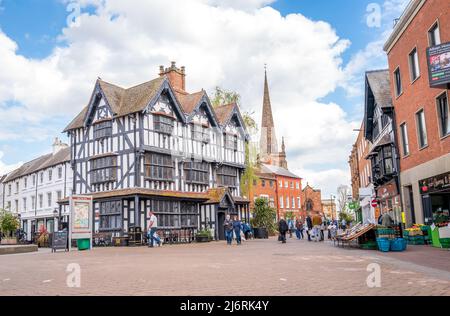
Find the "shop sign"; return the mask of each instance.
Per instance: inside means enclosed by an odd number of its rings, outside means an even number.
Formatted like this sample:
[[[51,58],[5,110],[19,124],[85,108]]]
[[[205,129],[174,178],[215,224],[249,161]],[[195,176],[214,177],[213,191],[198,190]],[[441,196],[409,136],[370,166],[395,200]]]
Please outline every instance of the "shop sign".
[[[440,87],[450,82],[450,42],[439,45],[427,48],[427,52],[428,70],[430,87]]]
[[[448,172],[443,174],[419,181],[419,187],[422,195],[423,194],[427,194],[440,191],[446,190],[450,190],[450,172]]]

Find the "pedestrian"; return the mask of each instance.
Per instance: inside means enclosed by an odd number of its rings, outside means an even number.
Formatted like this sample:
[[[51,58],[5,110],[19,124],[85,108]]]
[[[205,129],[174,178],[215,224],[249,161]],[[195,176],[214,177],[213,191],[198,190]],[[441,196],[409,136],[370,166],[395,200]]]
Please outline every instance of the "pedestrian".
[[[227,215],[223,225],[224,225],[224,229],[227,242],[228,246],[232,244],[233,234],[233,223],[231,219],[230,215]]]
[[[237,244],[240,245],[242,240],[241,239],[241,225],[242,225],[240,220],[239,220],[237,216],[234,216],[234,219],[232,224],[233,228],[233,230]]]
[[[321,229],[322,219],[320,215],[319,214],[315,214],[312,219],[313,231],[313,233],[315,241],[320,241],[321,239]]]
[[[281,217],[278,225],[278,229],[280,234],[280,240],[282,243],[286,243],[286,232],[287,232],[289,228],[287,223],[283,217]]]
[[[296,236],[299,240],[303,239],[303,223],[301,219],[300,217],[300,219],[296,219],[296,224],[295,222],[296,230]]]
[[[252,230],[250,224],[248,224],[248,223],[244,221],[242,224],[242,230],[244,233],[245,239],[248,240],[252,238]]]
[[[154,245],[154,240],[159,244],[157,245],[161,245],[161,241],[155,238],[155,236],[154,236],[157,230],[158,225],[158,221],[157,218],[153,212],[154,211],[150,211],[149,213],[150,219],[149,217],[148,231],[147,229],[148,237],[148,245],[149,247],[153,247]]]
[[[394,223],[392,218],[390,214],[386,211],[385,210],[381,218],[381,225],[388,228],[392,227]]]
[[[324,241],[324,231],[326,228],[326,220],[323,214],[322,215],[321,220],[322,222],[320,227],[321,241]]]
[[[347,223],[344,217],[341,222],[341,228],[345,231],[347,227]]]
[[[295,228],[294,220],[293,219],[289,219],[288,221],[289,237],[292,238],[293,232],[293,231]]]
[[[309,212],[306,219],[306,226],[308,238],[308,241],[311,241],[311,234],[310,236],[313,227],[312,220]]]

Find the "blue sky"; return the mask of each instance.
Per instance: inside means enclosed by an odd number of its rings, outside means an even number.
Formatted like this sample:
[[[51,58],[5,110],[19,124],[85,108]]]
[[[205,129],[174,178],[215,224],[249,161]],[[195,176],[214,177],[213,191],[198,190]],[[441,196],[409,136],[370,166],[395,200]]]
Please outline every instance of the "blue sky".
[[[89,36],[88,31],[75,33],[73,29],[67,29],[66,21],[69,14],[66,9],[67,1],[59,0],[0,0],[0,31],[18,46],[14,58],[19,59],[23,56],[29,64],[40,63],[50,56],[53,56],[56,48],[67,48],[87,37],[86,42],[96,35]],[[313,22],[322,21],[329,23],[341,40],[348,40],[352,42],[333,60],[342,59],[342,63],[339,67],[343,69],[359,54],[363,53],[368,45],[380,39],[383,28],[369,28],[366,23],[366,6],[377,1],[369,0],[342,0],[336,1],[322,0],[279,0],[269,4],[284,16],[298,12]],[[48,152],[52,139],[56,136],[64,136],[59,134],[77,111],[73,110],[55,111],[55,105],[46,107],[33,116],[45,115],[47,119],[28,118],[29,121],[19,122],[12,129],[18,128],[23,123],[36,136],[31,139],[0,137],[0,167],[13,165],[18,162],[32,159],[38,155]],[[352,126],[361,119],[362,107],[362,98],[360,94],[352,95],[346,88],[346,84],[336,83],[336,89],[331,88],[328,94],[310,98],[321,104],[336,103],[345,113],[344,121]],[[297,164],[299,172],[305,173],[320,172],[330,169],[346,170],[346,156],[338,163],[323,161],[312,161],[306,164],[307,158],[303,157],[302,161]],[[0,108],[9,113],[24,107],[30,110],[30,106],[18,97],[6,97],[2,100],[0,94]],[[279,88],[277,78],[281,77],[276,72],[276,61],[269,65],[269,79],[274,90]],[[90,92],[88,83],[77,91],[69,92],[67,99],[76,98],[81,90],[84,97],[79,99],[82,104]],[[291,160],[296,159],[295,155],[307,151],[308,146],[297,145],[292,151]],[[91,6],[82,8],[82,12],[95,15],[95,9]],[[282,97],[277,97],[277,91],[271,91],[275,103],[283,103]],[[383,25],[390,25],[390,12],[381,12],[386,19]],[[257,105],[259,95],[246,97],[244,90],[244,97]],[[384,0],[378,2],[381,6],[387,2],[403,2],[407,0]],[[385,58],[379,58],[372,64],[385,65]],[[362,72],[357,71],[351,74],[362,80]],[[351,147],[351,132],[344,143]],[[124,82],[134,82],[134,78],[123,78]],[[48,96],[54,98],[60,91]],[[88,80],[95,81],[96,77],[92,76]],[[262,85],[259,81],[254,86]],[[167,54],[177,56],[173,52]],[[326,72],[321,76],[328,76]],[[222,0],[210,0],[218,2]],[[282,121],[277,124],[283,125]]]

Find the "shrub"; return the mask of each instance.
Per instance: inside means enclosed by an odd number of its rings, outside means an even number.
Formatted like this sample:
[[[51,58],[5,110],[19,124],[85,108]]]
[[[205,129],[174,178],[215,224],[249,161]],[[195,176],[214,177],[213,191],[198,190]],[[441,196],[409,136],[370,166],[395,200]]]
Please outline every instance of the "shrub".
[[[253,211],[252,226],[256,228],[266,228],[270,234],[276,232],[276,211],[269,206],[267,199],[261,198],[257,198],[255,201],[255,206]]]
[[[11,233],[14,232],[20,227],[20,223],[17,217],[12,214],[12,213],[5,210],[0,210],[0,228],[3,233],[7,236],[10,236]]]

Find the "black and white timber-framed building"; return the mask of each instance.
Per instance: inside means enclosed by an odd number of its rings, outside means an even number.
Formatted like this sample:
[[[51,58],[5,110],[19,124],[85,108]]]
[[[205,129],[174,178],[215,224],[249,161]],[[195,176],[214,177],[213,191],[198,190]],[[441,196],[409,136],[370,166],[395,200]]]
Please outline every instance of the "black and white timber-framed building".
[[[149,217],[149,211],[153,211],[158,218],[159,229],[175,230],[189,229],[193,230],[210,229],[216,239],[224,239],[223,222],[226,214],[237,215],[242,219],[249,220],[249,202],[240,195],[240,179],[245,167],[245,145],[249,138],[238,106],[233,104],[213,108],[205,91],[190,94],[185,91],[185,67],[178,68],[173,61],[169,69],[161,66],[158,78],[131,88],[125,89],[98,79],[88,104],[65,129],[70,139],[70,161],[73,172],[73,194],[94,196],[94,233],[107,232],[119,237],[129,231],[130,227],[139,227],[145,231]],[[68,197],[60,201],[60,205],[67,205]]]

